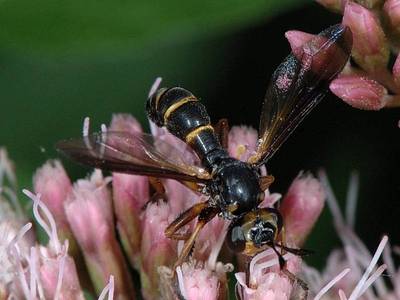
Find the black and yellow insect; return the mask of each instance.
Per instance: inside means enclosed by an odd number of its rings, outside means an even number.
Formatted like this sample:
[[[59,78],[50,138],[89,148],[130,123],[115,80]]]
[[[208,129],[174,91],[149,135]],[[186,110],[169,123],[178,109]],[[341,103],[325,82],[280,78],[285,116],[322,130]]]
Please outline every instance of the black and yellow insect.
[[[199,232],[211,219],[218,215],[231,221],[227,241],[232,250],[252,256],[270,246],[280,258],[281,268],[284,264],[281,252],[288,251],[302,256],[304,251],[287,247],[281,233],[284,223],[278,210],[271,208],[258,208],[259,204],[264,198],[264,192],[273,181],[273,176],[262,176],[260,170],[304,118],[326,94],[329,82],[341,71],[349,58],[352,41],[350,29],[341,25],[336,25],[325,30],[288,56],[278,67],[273,75],[267,91],[260,121],[259,140],[256,152],[246,163],[231,157],[227,154],[227,123],[223,120],[213,127],[205,107],[191,92],[179,87],[158,89],[148,100],[146,108],[149,118],[158,126],[164,126],[174,135],[188,144],[201,161],[201,165],[197,166],[184,161],[184,157],[172,146],[144,134],[133,135],[123,132],[97,133],[84,138],[62,141],[56,146],[68,156],[81,163],[106,170],[164,178],[176,179],[197,192],[205,194],[208,200],[197,204],[185,211],[173,222],[169,225],[165,232],[168,237],[185,240],[185,246],[175,265],[180,265],[188,255]],[[193,231],[189,234],[180,233],[180,229],[197,217],[197,223]]]

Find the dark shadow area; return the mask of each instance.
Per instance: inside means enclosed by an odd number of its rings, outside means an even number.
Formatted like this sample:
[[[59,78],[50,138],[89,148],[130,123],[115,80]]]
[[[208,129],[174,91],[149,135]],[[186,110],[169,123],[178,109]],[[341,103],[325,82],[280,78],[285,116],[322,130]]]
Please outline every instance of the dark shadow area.
[[[399,181],[400,151],[400,129],[396,126],[400,116],[399,109],[384,110],[377,112],[360,111],[352,108],[330,93],[310,115],[272,159],[268,165],[268,170],[277,178],[271,190],[283,193],[300,170],[310,170],[315,174],[321,167],[326,170],[342,207],[344,207],[348,178],[352,170],[358,170],[360,174],[360,189],[356,227],[357,231],[370,250],[374,250],[383,234],[387,232],[393,244],[400,243],[399,228],[395,222],[400,212],[400,185]],[[257,127],[263,97],[269,77],[277,65],[289,53],[289,46],[284,36],[284,32],[293,28],[313,33],[317,33],[330,25],[340,22],[340,16],[328,12],[315,3],[302,9],[281,16],[263,24],[238,32],[232,36],[226,37],[225,47],[214,78],[210,79],[209,89],[206,95],[202,95],[214,120],[227,116],[232,124],[250,124]],[[336,234],[332,228],[332,217],[326,208],[313,236],[307,245],[321,254],[332,248]],[[317,254],[317,261],[321,262],[322,256]],[[324,236],[330,239],[323,240]]]

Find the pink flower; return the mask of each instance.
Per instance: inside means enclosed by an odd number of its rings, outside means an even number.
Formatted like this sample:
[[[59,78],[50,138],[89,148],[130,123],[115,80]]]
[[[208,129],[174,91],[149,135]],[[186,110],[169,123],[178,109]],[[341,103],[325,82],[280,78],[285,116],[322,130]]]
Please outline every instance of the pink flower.
[[[392,270],[394,276],[395,271],[390,256],[384,254],[384,259],[387,264],[376,267],[379,258],[384,250],[388,240],[386,236],[383,237],[374,255],[372,256],[353,230],[355,208],[357,199],[358,179],[357,175],[353,175],[350,180],[350,185],[347,203],[346,220],[340,211],[336,198],[332,191],[328,180],[325,173],[321,172],[320,177],[327,191],[327,202],[335,221],[335,226],[339,236],[343,244],[343,249],[334,250],[328,258],[327,268],[321,273],[314,269],[307,266],[303,266],[303,274],[306,278],[310,288],[311,294],[315,295],[315,300],[324,299],[336,299],[338,294],[341,299],[364,299],[364,294],[366,294],[368,299],[394,299],[391,292],[389,292],[380,276],[386,270],[391,263],[393,267]],[[375,290],[370,289],[371,285],[375,285]],[[399,285],[394,279],[394,286]]]
[[[72,184],[59,160],[50,160],[35,172],[33,179],[34,192],[41,195],[41,199],[46,205],[54,216],[57,223],[57,227],[62,238],[62,240],[72,238],[72,234],[68,223],[64,209],[64,203],[72,189]]]
[[[276,255],[271,248],[252,257],[249,268],[249,284],[246,283],[246,274],[243,272],[236,273],[235,276],[238,282],[237,289],[241,300],[249,299],[254,300],[289,300],[296,284],[286,275],[282,272],[279,271],[278,260]],[[294,275],[300,271],[301,260],[300,258],[291,254],[285,254],[284,257],[287,261],[287,270]]]
[[[331,91],[336,95],[342,99],[347,103],[352,106],[360,109],[371,110],[378,110],[384,107],[386,103],[386,99],[387,91],[385,87],[380,84],[376,81],[365,77],[361,77],[357,75],[343,75],[336,79],[331,82],[330,87]]]
[[[140,123],[133,116],[129,114],[113,114],[109,129],[111,131],[119,131],[134,134],[138,132],[142,132],[142,128]]]
[[[302,245],[305,239],[309,234],[311,230],[318,218],[324,206],[325,194],[324,190],[319,181],[310,174],[300,174],[292,183],[287,193],[284,198],[280,209],[285,223],[285,228],[288,240],[297,245]]]
[[[177,269],[178,284],[180,293],[185,299],[189,300],[212,299],[227,299],[227,281],[226,274],[227,268],[221,265],[222,269],[220,270],[213,270],[201,263],[196,263],[195,261],[191,261],[184,264]]]
[[[353,45],[352,56],[360,67],[367,71],[375,71],[379,69],[385,69],[389,59],[389,45],[387,41],[378,19],[371,11],[356,3],[349,1],[345,8],[343,19],[343,24],[349,26],[353,35]]]
[[[129,258],[132,266],[138,267],[139,263],[139,257],[141,238],[141,220],[142,210],[144,206],[149,200],[149,187],[148,178],[144,176],[116,173],[114,172],[112,176],[113,180],[113,200],[115,213],[117,221],[117,228],[121,238],[123,247]],[[142,132],[140,124],[133,116],[126,114],[114,114],[109,129],[111,131],[123,131],[131,133],[133,135]]]
[[[228,141],[228,151],[229,155],[235,158],[240,160],[245,161],[253,154],[256,149],[256,144],[258,139],[258,135],[257,131],[253,128],[246,126],[234,126],[229,130]]]
[[[84,299],[78,278],[77,272],[74,261],[68,254],[68,243],[67,239],[62,245],[57,234],[56,222],[50,211],[40,199],[40,197],[24,189],[24,193],[33,201],[33,214],[37,221],[49,237],[49,241],[46,247],[37,245],[30,248],[28,252],[21,252],[20,249],[22,238],[31,227],[29,223],[23,227],[17,237],[9,246],[10,248],[8,253],[13,253],[16,272],[17,280],[13,282],[14,287],[11,291],[10,296],[32,299]]]
[[[317,36],[315,35],[304,32],[295,30],[290,30],[285,33],[285,36],[287,39],[293,52],[299,51],[298,50],[298,48],[303,46],[303,45],[308,42],[313,38]]]
[[[65,254],[63,256],[52,258],[47,257],[42,259],[39,268],[40,280],[43,286],[44,293],[46,299],[55,299],[58,295],[58,299],[63,299],[67,300],[72,299],[84,299],[84,297],[80,286],[76,268],[73,259]]]
[[[398,39],[400,32],[399,25],[400,27],[400,1],[398,0],[388,0],[384,2],[383,10],[383,14],[387,23],[387,27],[388,26],[391,33],[392,34]]]
[[[110,275],[114,276],[116,280],[116,295],[122,299],[127,299],[133,296],[133,288],[131,279],[122,252],[115,235],[111,196],[107,184],[111,181],[103,177],[100,171],[96,170],[89,180],[78,180],[74,185],[73,190],[65,204],[66,214],[72,230],[82,249],[87,267],[92,280],[97,291],[100,292],[107,282]]]
[[[113,221],[112,206],[110,192],[107,187],[109,180],[103,177],[101,171],[95,170],[89,179],[81,179],[74,183],[73,191],[69,196],[65,204],[65,209],[69,223],[83,250],[88,252],[97,251],[102,244],[107,243],[108,239],[114,234],[112,229]]]
[[[173,221],[175,217],[168,203],[160,201],[158,203],[150,204],[147,207],[143,217],[142,230],[143,233],[141,247],[142,266],[141,271],[141,277],[143,286],[142,291],[143,294],[146,299],[157,299],[159,296],[158,286],[159,282],[158,267],[161,266],[172,266],[177,258],[177,242],[166,237],[164,233],[167,226]]]

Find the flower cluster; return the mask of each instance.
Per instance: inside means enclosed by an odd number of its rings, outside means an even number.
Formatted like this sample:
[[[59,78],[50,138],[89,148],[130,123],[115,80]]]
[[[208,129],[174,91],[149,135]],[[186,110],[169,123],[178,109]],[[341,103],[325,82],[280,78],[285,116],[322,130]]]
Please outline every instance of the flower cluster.
[[[358,186],[358,174],[354,173],[350,178],[350,180],[346,202],[346,212],[344,217],[339,208],[338,203],[325,173],[321,171],[320,179],[325,188],[327,195],[327,203],[334,219],[334,224],[337,232],[343,244],[343,248],[339,248],[332,251],[328,258],[326,266],[322,272],[319,272],[315,269],[306,265],[303,265],[302,273],[309,285],[311,292],[316,295],[315,299],[339,299],[343,300],[366,299],[377,300],[381,299],[392,300],[399,298],[399,280],[400,268],[396,269],[393,262],[390,251],[390,247],[385,247],[388,243],[388,237],[384,236],[378,246],[376,251],[373,257],[360,239],[355,233],[353,228],[355,221],[355,211],[357,202]],[[393,289],[386,286],[385,281],[379,276],[386,271],[389,273]],[[378,267],[376,266],[382,253],[384,263]],[[374,286],[373,290],[370,286]]]
[[[385,107],[400,107],[400,57],[399,53],[400,39],[400,0],[392,0],[317,0],[321,4],[331,10],[343,14],[342,23],[351,29],[353,36],[352,61],[348,63],[339,77],[331,82],[330,89],[333,93],[350,105],[356,108],[368,110],[378,110]],[[298,31],[289,31],[285,34],[292,48],[295,49],[310,39],[313,35]]]
[[[310,294],[318,299],[333,285],[342,297],[357,285],[357,280],[371,258],[363,245],[346,226],[341,223],[339,232],[345,243],[345,248],[334,252],[328,262],[327,270],[322,275],[303,264],[301,258],[290,253],[283,254],[287,262],[284,270],[280,270],[276,254],[270,249],[258,254],[251,260],[241,256],[234,257],[223,243],[229,225],[227,221],[217,217],[206,225],[196,242],[190,258],[174,271],[172,267],[184,243],[165,238],[164,230],[181,212],[195,203],[204,199],[175,180],[164,180],[165,196],[161,199],[153,199],[147,177],[115,173],[105,177],[100,170],[96,170],[87,178],[72,183],[59,160],[47,161],[33,176],[34,193],[24,189],[25,194],[31,199],[34,217],[49,239],[45,246],[36,242],[35,233],[16,197],[16,181],[12,165],[5,151],[0,150],[0,182],[1,186],[0,209],[0,299],[84,299],[84,291],[99,295],[99,299],[123,299],[135,299],[139,293],[146,299],[229,299],[229,272],[235,271],[237,297],[241,299],[287,299],[304,297],[304,282],[301,277],[309,284]],[[293,182],[281,203],[280,207],[285,223],[286,242],[289,247],[301,247],[323,209],[327,189],[329,201],[334,196],[320,181],[309,174],[301,173]],[[229,134],[229,154],[240,159],[247,159],[255,149],[257,134],[254,129],[243,126],[232,128]],[[386,267],[394,279],[399,277],[393,263],[386,254],[386,265],[377,269],[371,276],[366,277],[351,299],[359,298],[365,293],[375,293],[367,289]],[[152,133],[156,139],[164,140],[176,146],[187,160],[197,161],[186,145],[162,128],[158,128],[151,124]],[[115,115],[108,129],[129,132],[142,132],[140,125],[131,115]],[[267,192],[262,206],[275,206],[282,195]],[[348,271],[345,267],[351,268],[351,280],[338,281]],[[329,282],[337,272],[342,265],[345,270]],[[375,257],[368,273],[372,272],[376,261]],[[390,294],[385,290],[377,290],[382,294]],[[88,125],[87,121],[84,130],[87,135]],[[382,286],[382,281],[377,281],[378,287]],[[231,262],[237,261],[236,268]]]

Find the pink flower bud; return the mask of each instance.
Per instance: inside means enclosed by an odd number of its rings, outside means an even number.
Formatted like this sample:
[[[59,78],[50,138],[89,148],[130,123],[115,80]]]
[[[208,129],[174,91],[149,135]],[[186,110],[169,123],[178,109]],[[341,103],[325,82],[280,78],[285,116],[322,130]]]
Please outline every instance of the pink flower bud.
[[[64,203],[72,189],[72,184],[61,163],[57,160],[50,160],[35,172],[33,178],[34,192],[41,195],[41,201],[43,201],[55,218],[58,230],[62,240],[67,239],[71,239],[72,236],[66,216],[64,208]]]
[[[331,91],[340,98],[344,100],[348,104],[354,107],[359,109],[370,110],[379,110],[385,106],[385,95],[387,95],[387,91],[385,87],[373,80],[365,77],[361,77],[357,75],[344,75],[331,82],[330,87]]]
[[[140,251],[141,231],[140,217],[142,213],[142,209],[149,199],[149,187],[148,178],[144,176],[131,175],[119,173],[113,173],[113,196],[114,208],[117,221],[117,227],[124,249],[128,256],[132,266],[138,267],[138,255]],[[142,132],[140,124],[135,118],[127,114],[114,114],[109,130],[112,131],[125,131],[133,134]]]
[[[177,242],[166,237],[164,233],[166,228],[174,219],[174,215],[168,203],[160,201],[159,203],[149,204],[146,209],[142,224],[142,232],[143,232],[141,245],[142,265],[141,275],[142,285],[142,293],[146,299],[159,299],[159,293],[158,288],[159,280],[158,268],[161,266],[171,266],[176,261],[177,257],[176,248],[177,250]]]
[[[190,300],[211,299],[226,299],[227,293],[227,280],[225,272],[217,272],[209,269],[200,263],[196,263],[194,262],[185,263],[177,269],[178,284],[180,292],[184,299]]]
[[[142,128],[140,124],[132,115],[128,114],[115,114],[112,116],[112,120],[110,126],[110,131],[119,131],[131,133],[133,134],[137,132],[142,132]]]
[[[245,161],[253,154],[256,148],[256,144],[258,139],[258,134],[256,130],[250,127],[246,126],[233,126],[230,131],[228,137],[228,149],[229,155],[240,160]]]
[[[14,250],[14,255],[16,259],[17,271],[19,279],[19,289],[25,297],[29,299],[43,298],[50,299],[75,299],[84,300],[83,293],[81,289],[75,264],[72,258],[68,256],[68,239],[62,245],[58,237],[55,218],[46,205],[40,200],[40,195],[36,195],[27,190],[23,190],[24,194],[28,196],[33,202],[33,214],[37,222],[48,236],[49,239],[47,247],[41,246],[31,247],[29,253],[23,253],[18,249],[21,249],[21,238],[30,227],[28,223],[20,231],[14,245],[9,247]],[[27,281],[29,277],[29,286]]]
[[[305,32],[294,30],[290,30],[292,31],[288,31],[284,34],[287,39],[293,52],[295,52],[306,43],[316,36],[317,35],[310,34]]]
[[[390,31],[398,37],[400,33],[400,1],[398,0],[386,0],[384,5],[383,8],[383,14],[385,18],[386,24],[389,28]]]
[[[90,275],[97,292],[100,293],[103,288],[107,283],[110,275],[115,276],[116,290],[116,294],[123,299],[130,299],[134,293],[132,283],[122,252],[115,235],[112,205],[110,192],[107,186],[109,179],[104,179],[100,171],[96,169],[89,180],[79,180],[75,183],[72,191],[65,204],[66,214],[72,230],[83,252],[86,264]]]
[[[316,0],[317,2],[325,7],[330,10],[336,12],[342,12],[345,5],[348,0]]]
[[[300,174],[292,183],[282,203],[281,210],[282,215],[285,222],[285,229],[287,233],[288,240],[293,242],[297,245],[301,245],[308,235],[318,218],[324,205],[325,193],[323,188],[319,181],[309,174]]]
[[[81,300],[85,299],[79,283],[77,272],[73,259],[66,255],[59,257],[54,257],[42,258],[40,261],[39,271],[40,281],[42,284],[46,300],[47,299],[56,299],[56,295],[58,295],[58,299],[63,300],[74,299]]]
[[[353,46],[352,55],[356,62],[366,71],[374,71],[380,68],[386,68],[389,58],[389,46],[386,38],[378,19],[372,12],[360,5],[353,2],[348,2],[345,8],[343,19],[343,24],[349,26],[353,35]]]
[[[79,180],[75,183],[72,191],[65,204],[66,215],[74,234],[83,250],[89,252],[95,251],[111,237],[113,231],[110,230],[113,225],[113,220],[112,207],[110,193],[107,187],[107,183],[99,170],[96,170],[88,180],[84,179]]]

